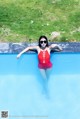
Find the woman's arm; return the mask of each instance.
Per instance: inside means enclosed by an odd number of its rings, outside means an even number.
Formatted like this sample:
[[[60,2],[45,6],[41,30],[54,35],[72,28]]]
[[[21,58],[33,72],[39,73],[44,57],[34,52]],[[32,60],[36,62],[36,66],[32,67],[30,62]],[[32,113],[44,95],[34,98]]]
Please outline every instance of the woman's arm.
[[[38,46],[31,46],[26,48],[17,55],[17,58],[20,58],[21,55],[29,50],[33,50],[34,49],[38,50]]]
[[[52,44],[48,47],[52,50],[57,51],[62,51],[62,47],[56,44]]]

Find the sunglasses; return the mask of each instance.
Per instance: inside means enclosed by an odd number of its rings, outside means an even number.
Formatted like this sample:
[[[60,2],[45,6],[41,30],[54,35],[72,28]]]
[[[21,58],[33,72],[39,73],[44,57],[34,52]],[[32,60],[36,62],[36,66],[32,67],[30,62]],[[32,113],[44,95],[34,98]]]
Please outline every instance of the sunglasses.
[[[46,43],[48,42],[46,41],[40,41],[41,44]]]

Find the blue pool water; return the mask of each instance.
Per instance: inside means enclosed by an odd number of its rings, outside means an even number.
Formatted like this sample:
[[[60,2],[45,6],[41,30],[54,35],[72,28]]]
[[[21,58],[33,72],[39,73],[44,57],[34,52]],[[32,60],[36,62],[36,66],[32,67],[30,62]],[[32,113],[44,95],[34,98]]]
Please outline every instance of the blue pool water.
[[[37,54],[23,54],[20,59],[16,59],[17,54],[0,54],[0,112],[3,110],[8,110],[9,112],[9,119],[14,119],[18,118],[23,119],[25,118],[30,119],[38,119],[36,118],[43,119],[80,119],[80,53],[53,53],[55,54],[51,54],[51,60],[53,64],[53,67],[49,75],[49,77],[47,86],[47,90],[44,94],[45,86],[45,82],[42,78],[38,68],[37,65],[38,65]]]

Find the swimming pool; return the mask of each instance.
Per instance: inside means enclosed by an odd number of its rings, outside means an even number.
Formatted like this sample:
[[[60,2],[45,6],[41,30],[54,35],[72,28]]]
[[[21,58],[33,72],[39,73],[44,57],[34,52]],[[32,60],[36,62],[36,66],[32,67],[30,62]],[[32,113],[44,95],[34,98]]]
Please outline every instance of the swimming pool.
[[[44,86],[45,84],[40,74],[38,67],[37,68],[38,63],[37,58],[37,54],[35,53],[31,54],[29,53],[27,54],[23,54],[20,59],[16,59],[17,54],[0,54],[0,112],[4,110],[8,110],[9,112],[9,117],[10,119],[21,118],[21,119],[28,118],[32,119],[34,118],[38,118],[42,119],[46,118],[51,119],[79,119],[80,117],[80,53],[57,53],[51,54],[51,60],[53,64],[53,68],[50,74],[48,82],[48,98],[47,96],[47,92],[46,94],[42,93],[44,92]]]

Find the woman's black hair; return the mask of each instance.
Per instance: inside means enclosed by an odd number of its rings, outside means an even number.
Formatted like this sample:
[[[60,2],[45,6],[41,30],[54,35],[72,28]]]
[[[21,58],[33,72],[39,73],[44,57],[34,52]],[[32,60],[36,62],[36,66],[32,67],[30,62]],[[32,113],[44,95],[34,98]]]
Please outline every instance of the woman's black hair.
[[[50,46],[48,45],[48,41],[47,37],[43,35],[44,36],[40,36],[39,39],[38,46],[41,47],[41,45],[40,41],[42,38],[46,39],[46,47]]]

